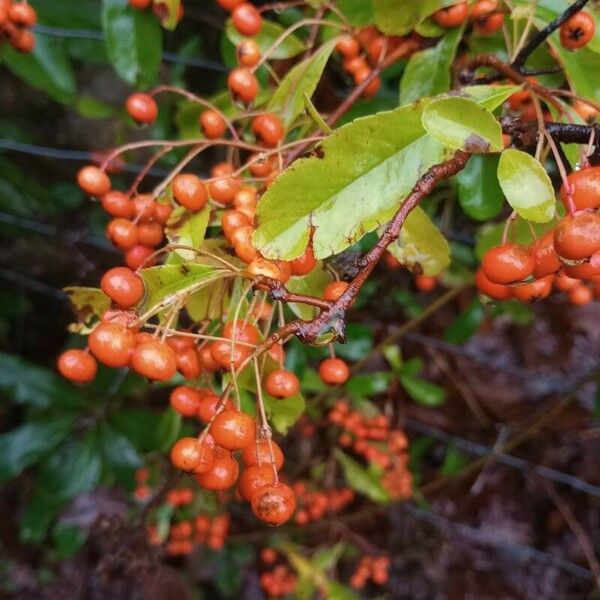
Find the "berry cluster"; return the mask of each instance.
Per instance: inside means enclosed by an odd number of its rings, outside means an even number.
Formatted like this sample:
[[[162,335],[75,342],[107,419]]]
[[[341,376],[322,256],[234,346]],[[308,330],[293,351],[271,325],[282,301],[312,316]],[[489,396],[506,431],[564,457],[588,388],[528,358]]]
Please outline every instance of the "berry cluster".
[[[35,46],[35,35],[29,30],[37,23],[37,14],[34,8],[25,1],[13,3],[13,0],[0,0],[0,49],[3,40],[7,42],[14,48],[20,52],[27,53],[32,52]]]
[[[273,598],[288,597],[295,593],[298,579],[296,575],[282,555],[281,555],[273,548],[267,547],[262,550],[260,554],[260,559],[263,565],[270,568],[264,570],[260,577],[260,584],[262,589],[269,598]]]
[[[475,32],[480,35],[489,35],[497,31],[502,28],[504,21],[504,15],[500,9],[498,0],[479,0],[469,9],[469,4],[466,0],[439,10],[433,14],[433,18],[436,23],[442,27],[447,28],[457,27],[461,25],[469,19]]]
[[[355,589],[363,589],[369,581],[378,586],[385,585],[389,578],[389,574],[390,560],[389,556],[383,555],[379,556],[363,556],[360,561],[350,580],[350,585]]]
[[[332,515],[340,512],[346,507],[354,501],[355,496],[353,490],[349,488],[329,489],[321,491],[315,490],[311,490],[305,481],[297,481],[292,486],[297,498],[298,509],[295,516],[295,522],[299,525],[303,525],[309,522],[318,520],[322,518],[326,515]]]
[[[384,415],[377,415],[369,417],[357,410],[352,410],[347,402],[339,399],[328,414],[328,421],[342,429],[337,441],[341,447],[350,448],[356,454],[362,457],[368,462],[379,466],[384,470],[382,482],[394,499],[400,499],[409,498],[412,494],[412,477],[407,467],[409,459],[407,454],[408,442],[405,434],[400,430],[391,428],[388,418]]]
[[[587,304],[592,300],[594,293],[598,294],[600,285],[600,215],[596,212],[600,205],[600,167],[588,166],[569,175],[561,190],[561,198],[569,212],[553,228],[527,246],[512,242],[505,242],[488,250],[483,258],[481,267],[476,276],[476,283],[480,292],[496,300],[516,299],[522,302],[543,299],[550,294],[554,285],[558,290],[567,292],[570,303],[577,305]]]

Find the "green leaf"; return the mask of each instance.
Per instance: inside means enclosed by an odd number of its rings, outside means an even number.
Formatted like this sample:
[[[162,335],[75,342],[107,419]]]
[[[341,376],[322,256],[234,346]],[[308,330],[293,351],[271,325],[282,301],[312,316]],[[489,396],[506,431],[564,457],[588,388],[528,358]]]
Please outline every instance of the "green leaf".
[[[62,559],[71,558],[81,550],[87,537],[84,531],[73,525],[58,522],[52,530],[52,537],[57,555]]]
[[[74,417],[68,416],[62,416],[38,421],[31,421],[7,433],[0,435],[0,481],[4,481],[18,475],[27,467],[37,462],[44,456],[56,448],[70,433],[74,424]]]
[[[331,274],[328,270],[324,269],[322,263],[318,263],[312,271],[305,276],[299,277],[291,277],[286,284],[287,289],[294,293],[315,296],[322,296],[324,289],[332,280]],[[301,303],[291,303],[287,305],[297,317],[306,320],[310,320],[314,318],[318,312],[318,309]]]
[[[56,517],[61,503],[51,494],[42,489],[40,486],[36,486],[33,491],[25,510],[20,525],[20,538],[24,543],[31,544],[40,544],[44,539],[52,523]]]
[[[475,155],[469,161],[465,169],[455,177],[458,184],[458,200],[465,213],[474,220],[485,221],[492,219],[498,215],[502,209],[504,202],[504,195],[498,181],[497,173],[499,158],[493,155]]]
[[[324,258],[342,251],[390,219],[396,212],[399,204],[410,192],[419,178],[432,166],[442,162],[453,154],[426,134],[420,122],[425,100],[420,103],[358,119],[338,129],[317,148],[313,157],[296,160],[268,189],[261,199],[257,212],[259,226],[254,236],[254,244],[266,257],[290,260],[301,255],[307,246],[311,231],[311,224],[314,228],[313,247],[316,258]]]
[[[337,459],[344,471],[345,477],[349,486],[359,493],[380,504],[387,504],[390,500],[389,492],[382,485],[380,472],[371,469],[367,469],[355,460],[336,447],[334,451]]]
[[[36,44],[32,53],[26,54],[17,51],[7,44],[3,44],[2,53],[2,62],[16,75],[33,87],[41,90],[50,96],[55,101],[67,104],[73,104],[77,98],[77,86],[73,68],[66,52],[66,48],[63,40],[43,35],[36,35]]]
[[[119,116],[121,109],[91,96],[81,96],[77,101],[76,107],[77,111],[82,117],[92,119],[104,119],[115,118]]]
[[[162,31],[159,23],[151,10],[145,11],[136,10],[130,6],[126,0],[103,0],[102,9],[102,25],[106,38],[106,43],[110,61],[118,75],[128,83],[140,88],[146,88],[152,85],[156,79],[161,62],[162,44]]]
[[[498,167],[498,177],[500,185],[510,205],[523,219],[539,223],[545,223],[551,220],[555,213],[555,200],[554,189],[551,181],[543,166],[538,160],[526,153],[515,149],[507,149],[501,155]]]
[[[399,238],[388,247],[388,251],[399,260],[402,264],[411,269],[418,267],[422,268],[424,274],[428,276],[436,276],[443,272],[449,265],[451,261],[451,254],[450,247],[447,241],[422,208],[418,207],[409,214],[401,231]]]
[[[165,233],[170,243],[173,244],[189,246],[196,249],[200,248],[204,239],[210,216],[210,207],[206,206],[203,210],[192,214],[183,207],[176,208],[169,219],[165,229]],[[186,260],[192,260],[196,258],[197,254],[191,250],[181,249],[178,248],[174,251]]]
[[[382,393],[388,389],[392,376],[391,372],[371,372],[354,376],[346,383],[345,388],[351,395],[359,397],[368,397]]]
[[[95,326],[100,320],[103,313],[109,309],[111,305],[111,300],[99,288],[77,287],[67,287],[64,290],[68,297],[72,308],[77,318],[78,323],[71,326],[70,330],[82,334],[89,334]]]
[[[67,382],[57,374],[50,370],[25,360],[15,355],[0,353],[0,391],[17,403],[37,408],[59,407],[64,408],[78,408],[85,405],[85,398],[79,390]]]
[[[500,152],[503,148],[502,131],[501,127],[490,111],[482,107],[473,100],[461,97],[452,96],[437,99],[428,104],[423,113],[422,121],[426,131],[441,143],[452,148],[474,153]]]
[[[277,113],[283,121],[286,128],[290,127],[294,121],[305,109],[305,95],[311,98],[321,78],[324,69],[337,41],[335,39],[326,43],[315,53],[292,68],[283,79],[267,105],[269,111]]]
[[[407,393],[415,402],[424,406],[433,407],[439,406],[443,404],[445,400],[445,393],[444,389],[437,385],[409,374],[404,374],[400,376],[400,381]]]
[[[467,86],[461,89],[461,93],[476,101],[480,106],[490,111],[493,111],[500,106],[513,94],[521,89],[521,86],[509,85],[475,85],[473,86]]]
[[[446,33],[436,46],[413,54],[407,63],[400,85],[400,94],[401,104],[407,104],[425,97],[434,96],[449,91],[452,83],[450,69],[455,57],[458,46],[464,31],[464,26],[452,29]]]
[[[458,344],[462,344],[466,342],[477,332],[485,317],[485,310],[478,297],[476,297],[465,311],[460,315],[449,325],[444,334],[444,340],[451,343]]]
[[[375,22],[379,30],[385,34],[394,35],[405,35],[415,28],[415,26],[442,6],[442,0],[373,0],[375,12]]]
[[[372,327],[365,324],[355,323],[348,323],[346,326],[346,342],[343,344],[335,343],[335,350],[336,356],[352,361],[357,361],[362,359],[368,355],[373,348],[373,341],[374,333]]]
[[[460,451],[453,443],[448,446],[444,460],[439,470],[440,474],[448,476],[454,475],[458,473],[469,463],[468,459],[462,451]]]
[[[475,254],[477,259],[481,261],[485,253],[491,248],[501,243],[502,238],[505,225],[504,223],[488,223],[480,227],[476,237]],[[518,219],[511,225],[511,239],[516,242],[521,244],[528,245],[533,242],[531,227],[535,232],[536,236],[542,236],[546,228],[540,224],[532,224],[522,219]]]
[[[375,16],[373,4],[373,0],[338,0],[337,5],[340,12],[347,18],[349,23],[354,26],[357,27],[369,25],[373,23]]]
[[[113,470],[118,480],[123,484],[127,486],[133,482],[133,475],[136,469],[141,466],[142,461],[137,451],[133,445],[125,435],[107,423],[101,427],[101,440],[104,460],[107,467]]]
[[[177,439],[182,425],[182,415],[171,408],[167,408],[159,419],[156,434],[158,441],[160,450],[164,452],[168,451]]]
[[[586,47],[580,49],[575,52],[564,49],[560,43],[552,38],[550,43],[552,48],[557,54],[561,63],[564,67],[566,76],[575,93],[585,98],[588,98],[600,102],[600,83],[599,78],[594,75],[600,71],[600,54],[597,53]]]
[[[300,394],[297,394],[291,397],[283,399],[276,399],[266,395],[264,399],[265,403],[265,407],[269,421],[279,433],[286,435],[290,427],[292,427],[303,414],[306,408],[305,398]]]
[[[177,27],[178,21],[179,11],[182,0],[162,0],[161,3],[165,15],[163,16],[162,10],[160,20],[162,26],[169,31],[173,31]]]
[[[38,483],[47,491],[51,493],[60,501],[66,501],[78,494],[93,489],[99,482],[102,470],[102,448],[98,428],[88,431],[83,439],[71,441],[61,446],[40,464],[38,472]]]
[[[147,296],[145,300],[145,305],[148,309],[153,307],[170,296],[178,294],[182,296],[197,290],[203,285],[213,280],[217,280],[227,275],[228,271],[205,265],[187,262],[175,265],[165,265],[143,269],[140,273],[145,282]]]
[[[252,39],[258,44],[262,57],[269,50],[285,31],[284,27],[278,23],[264,19],[260,31]],[[285,39],[273,50],[269,54],[269,59],[284,59],[291,58],[304,51],[306,45],[295,34],[285,35]],[[231,19],[228,18],[225,29],[225,33],[230,42],[236,47],[247,38],[238,32],[234,26]]]
[[[111,415],[111,424],[117,429],[124,434],[129,441],[141,452],[146,452],[159,450],[162,445],[158,435],[162,413],[155,413],[142,409],[121,409]]]

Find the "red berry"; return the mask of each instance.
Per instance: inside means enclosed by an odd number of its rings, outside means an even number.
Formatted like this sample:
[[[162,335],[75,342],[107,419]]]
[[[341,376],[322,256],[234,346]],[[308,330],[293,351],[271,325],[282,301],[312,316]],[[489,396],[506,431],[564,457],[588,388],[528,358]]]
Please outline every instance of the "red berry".
[[[10,43],[17,51],[28,54],[34,50],[36,41],[33,33],[29,30],[16,28],[14,34],[7,36]],[[8,24],[4,26],[5,35],[8,27]]]
[[[595,209],[600,207],[600,166],[593,166],[584,168],[569,175],[567,179],[571,187],[573,204],[577,210],[590,209]],[[565,206],[569,208],[568,196],[566,188],[563,184],[560,191],[561,198]]]
[[[259,33],[262,26],[262,18],[260,13],[254,5],[248,2],[245,2],[234,9],[232,13],[232,22],[237,31],[243,35],[251,37]]]
[[[560,40],[564,48],[571,49],[577,49],[587,45],[590,40],[594,37],[595,31],[595,22],[593,17],[587,12],[581,11],[574,15],[560,26]]]
[[[588,304],[592,301],[593,297],[592,291],[584,285],[579,285],[570,291],[568,295],[568,299],[570,303],[576,306],[582,306]]]
[[[152,196],[148,194],[141,194],[133,197],[134,209],[134,214],[137,220],[141,222],[148,222],[153,220],[156,216],[156,209],[158,205],[154,200]]]
[[[78,383],[86,383],[94,379],[97,371],[97,364],[93,357],[87,352],[83,350],[73,349],[65,351],[61,354],[58,360],[58,369],[62,376],[71,381]]]
[[[131,365],[134,370],[141,375],[149,379],[163,381],[170,379],[175,373],[177,369],[177,363],[174,351],[165,343],[158,340],[144,342],[137,345],[131,358]]]
[[[230,239],[231,234],[240,227],[246,225],[246,226],[251,225],[250,219],[243,213],[237,210],[225,210],[221,218],[221,223],[224,234],[227,239]]]
[[[131,200],[122,192],[114,190],[103,195],[101,199],[101,203],[104,210],[111,216],[128,219],[132,217],[134,213],[134,206]]]
[[[311,244],[306,249],[303,255],[291,261],[290,263],[293,275],[298,276],[302,276],[306,275],[312,271],[317,264]]]
[[[295,374],[290,371],[284,369],[280,369],[270,373],[266,378],[265,387],[267,393],[276,398],[287,398],[293,396],[298,393],[300,386],[299,381]]]
[[[504,15],[500,12],[494,12],[492,13],[474,20],[473,25],[475,31],[481,35],[489,35],[501,29],[504,22]]]
[[[235,9],[237,7],[245,2],[245,0],[217,0],[217,2],[224,10],[231,11]]]
[[[230,452],[220,451],[215,451],[215,455],[210,469],[204,473],[196,476],[196,480],[200,486],[208,490],[225,490],[231,487],[237,479],[239,471],[239,466],[237,461],[232,457]]]
[[[90,350],[97,360],[106,365],[115,368],[123,367],[129,364],[135,343],[134,333],[122,326],[115,323],[101,323],[93,330],[88,339],[88,344]]]
[[[202,131],[208,139],[215,139],[222,138],[227,129],[227,124],[223,116],[216,111],[211,109],[203,111],[200,115],[199,120]]]
[[[89,165],[84,167],[77,173],[77,183],[84,192],[92,196],[100,197],[108,193],[111,187],[111,183],[109,178],[104,171],[94,166]]]
[[[483,273],[491,282],[501,284],[508,284],[520,282],[532,275],[535,264],[534,260],[525,247],[514,243],[504,243],[487,251],[483,258],[482,265]]]
[[[184,378],[189,380],[197,378],[200,374],[202,368],[198,354],[195,348],[188,348],[181,351],[176,354],[177,366],[177,370],[182,374]]]
[[[126,110],[133,119],[139,123],[148,124],[154,123],[158,115],[158,107],[156,102],[150,95],[143,93],[134,93],[127,98],[126,103]]]
[[[252,122],[252,128],[256,136],[266,147],[276,147],[283,139],[285,135],[285,130],[282,121],[276,115],[269,113],[264,113],[255,117]]]
[[[554,231],[549,231],[531,245],[529,251],[534,260],[535,264],[533,275],[536,279],[555,273],[561,268],[561,264],[554,247]]]
[[[249,466],[261,464],[271,465],[271,448],[273,452],[273,457],[276,469],[280,470],[284,463],[284,456],[278,444],[271,439],[270,446],[268,440],[262,440],[257,443],[248,444],[242,451],[242,460],[245,466]]]
[[[249,273],[256,276],[262,276],[277,280],[285,283],[291,274],[291,269],[289,269],[289,275],[284,264],[280,262],[271,261],[260,256],[255,258],[248,264],[247,271]]]
[[[202,395],[197,414],[200,420],[206,424],[210,421],[214,414],[218,405],[220,404],[220,397],[212,393],[207,393]],[[227,400],[225,404],[224,408],[233,410],[233,405],[230,400]]]
[[[248,104],[252,103],[255,99],[258,92],[258,82],[255,76],[249,69],[243,67],[239,67],[232,70],[228,77],[228,86],[235,100]]]
[[[271,525],[280,525],[288,521],[294,512],[296,507],[296,499],[293,490],[285,484],[281,483],[277,483],[265,486],[257,492],[252,502],[252,509],[255,515],[262,521]]]
[[[191,437],[185,437],[178,440],[171,449],[171,461],[175,467],[189,473],[206,473],[211,467],[215,457],[215,453],[213,449],[207,445],[199,443],[198,439]]]
[[[153,248],[148,247],[140,244],[138,244],[126,251],[125,256],[125,263],[130,269],[135,270],[144,267],[149,267],[154,265],[155,260],[148,260],[149,258],[154,252]]]
[[[130,6],[131,6],[136,9],[140,10],[144,10],[149,8],[152,4],[152,0],[128,0]]]
[[[131,221],[121,218],[116,218],[109,222],[106,231],[107,238],[118,248],[122,250],[130,250],[139,243],[139,237],[136,225]]]
[[[342,359],[336,358],[328,358],[321,362],[319,369],[319,374],[323,382],[328,385],[339,385],[344,383],[348,380],[350,373],[348,366]]]
[[[468,5],[466,1],[463,1],[448,7],[441,9],[434,13],[432,17],[435,22],[439,25],[446,28],[451,28],[456,27],[464,23],[468,15]]]
[[[552,290],[553,276],[550,275],[545,277],[523,285],[518,285],[511,287],[511,291],[514,298],[522,302],[529,302],[546,298]]]
[[[165,225],[168,221],[173,211],[173,207],[169,204],[161,203],[157,202],[155,205],[155,218],[160,224]]]
[[[253,39],[248,39],[241,42],[236,49],[236,56],[239,64],[244,67],[253,67],[257,65],[260,59],[261,54],[259,45]]]
[[[375,96],[379,90],[381,85],[381,81],[380,77],[376,77],[363,89],[362,95],[365,99],[369,99]],[[354,74],[354,81],[357,86],[361,84],[369,77],[370,77],[372,72],[368,66],[356,71]]]
[[[238,369],[246,358],[249,356],[250,352],[249,347],[238,344],[233,345],[228,341],[223,340],[213,342],[210,347],[210,352],[215,363],[220,367],[227,370]]]
[[[225,205],[233,202],[236,195],[240,189],[241,185],[240,181],[235,177],[219,176],[219,178],[212,181],[208,184],[208,188],[210,195],[215,201]]]
[[[325,289],[323,295],[324,299],[331,301],[335,301],[339,299],[348,288],[349,286],[348,282],[339,281],[335,281],[328,284]]]
[[[600,249],[600,215],[593,212],[579,212],[572,215],[567,215],[560,221],[555,230],[554,237],[554,245],[557,253],[563,258],[573,260],[579,260],[588,258]]]
[[[175,411],[186,417],[197,417],[202,400],[202,394],[197,390],[187,386],[178,386],[171,391],[170,398],[170,405]]]
[[[353,58],[359,55],[360,49],[360,45],[356,39],[349,35],[343,35],[340,39],[336,45],[336,50],[346,58]]]
[[[251,502],[259,491],[265,486],[274,483],[275,479],[275,473],[270,465],[264,464],[260,466],[256,465],[248,467],[242,471],[238,481],[238,491],[242,499]]]
[[[37,15],[35,9],[30,5],[25,2],[20,2],[20,3],[12,5],[9,10],[9,20],[18,27],[30,28],[37,23]]]
[[[159,245],[163,239],[164,233],[163,227],[157,222],[149,222],[147,223],[141,223],[137,226],[138,236],[138,240],[140,244],[150,247],[155,247]]]
[[[415,284],[418,290],[425,292],[429,292],[435,289],[437,282],[437,278],[423,275],[419,275],[415,277]]]
[[[211,432],[216,444],[228,450],[239,450],[244,448],[254,442],[255,434],[255,424],[254,419],[247,414],[236,410],[226,409],[219,413],[215,419],[211,428]]]
[[[224,325],[222,333],[223,338],[232,339],[250,344],[257,344],[259,341],[259,333],[255,326],[249,323],[242,321],[230,321]]]
[[[142,278],[131,270],[125,267],[116,267],[106,272],[102,278],[101,283],[101,290],[114,302],[123,308],[129,308],[139,303],[144,294],[144,286]]]
[[[485,275],[481,267],[476,273],[475,279],[476,285],[480,293],[484,294],[495,300],[506,300],[512,297],[511,288],[505,285],[491,282]]]
[[[178,203],[191,211],[196,212],[202,209],[208,200],[208,194],[204,183],[196,176],[192,174],[179,174],[173,179],[172,186],[173,196]]]

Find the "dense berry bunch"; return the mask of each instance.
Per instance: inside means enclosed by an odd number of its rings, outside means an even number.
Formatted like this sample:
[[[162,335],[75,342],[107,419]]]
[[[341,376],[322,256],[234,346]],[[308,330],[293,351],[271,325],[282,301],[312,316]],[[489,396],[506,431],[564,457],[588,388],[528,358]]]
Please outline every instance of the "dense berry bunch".
[[[262,589],[268,598],[278,598],[291,596],[295,593],[298,580],[296,573],[294,572],[285,558],[273,548],[267,547],[260,552],[260,560],[265,569],[261,574],[260,579],[260,584]]]
[[[504,15],[502,11],[498,0],[479,0],[470,7],[468,1],[462,1],[440,10],[433,14],[433,18],[436,23],[442,27],[449,28],[457,27],[469,20],[475,32],[480,35],[489,35],[501,29],[504,22]]]
[[[336,488],[321,490],[311,489],[310,482],[296,481],[292,486],[297,498],[298,509],[295,515],[295,522],[299,525],[303,525],[309,522],[318,520],[327,516],[331,516],[343,511],[346,507],[354,501],[355,495],[353,491],[349,488]]]
[[[35,46],[35,35],[30,31],[37,21],[37,14],[34,8],[25,1],[4,0],[0,0],[0,51],[4,40],[18,51],[24,53],[28,53],[32,52]]]
[[[385,555],[380,556],[363,556],[350,580],[350,585],[356,589],[361,589],[365,587],[370,580],[374,585],[379,586],[385,585],[388,581],[389,575],[390,558]]]

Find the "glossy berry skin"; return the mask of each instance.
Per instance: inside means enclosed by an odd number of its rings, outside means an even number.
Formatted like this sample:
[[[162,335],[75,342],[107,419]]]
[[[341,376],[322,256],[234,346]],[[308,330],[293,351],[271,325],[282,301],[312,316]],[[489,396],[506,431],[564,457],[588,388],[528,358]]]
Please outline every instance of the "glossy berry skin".
[[[245,2],[245,0],[217,0],[217,4],[223,8],[224,10],[231,11]]]
[[[220,401],[220,397],[212,393],[209,393],[202,395],[197,413],[198,418],[204,423],[207,424],[213,416]],[[229,399],[225,404],[224,408],[233,410],[233,405]]]
[[[249,159],[249,171],[254,177],[266,178],[277,169],[279,163],[278,162],[277,156],[273,155],[268,156],[263,153],[254,153]]]
[[[593,212],[579,212],[572,215],[567,215],[560,221],[555,230],[554,239],[554,243],[556,251],[562,258],[573,260],[579,260],[588,258],[600,249],[600,215]]]
[[[248,2],[245,2],[234,9],[232,13],[232,23],[239,33],[245,36],[251,37],[259,33],[262,27],[262,18],[260,13],[254,5]]]
[[[554,247],[554,231],[549,231],[531,245],[529,251],[535,262],[533,276],[538,279],[548,275],[556,273],[562,266]]]
[[[188,348],[176,354],[177,370],[182,374],[184,378],[189,380],[197,378],[200,374],[202,369],[199,357],[195,348]]]
[[[165,381],[170,379],[175,373],[177,369],[177,363],[174,351],[165,343],[157,340],[142,343],[137,345],[131,357],[131,366],[136,372],[145,377],[152,380]]]
[[[237,210],[227,210],[223,212],[221,219],[221,224],[225,237],[229,240],[234,231],[240,227],[252,225],[247,215]]]
[[[140,244],[150,247],[155,247],[159,245],[163,239],[164,233],[163,226],[154,220],[153,222],[141,223],[137,226],[138,236],[138,240]]]
[[[268,394],[276,398],[287,398],[293,396],[298,393],[300,386],[299,381],[295,374],[290,371],[284,369],[280,369],[270,373],[267,377],[265,383],[265,388]]]
[[[125,267],[116,267],[106,272],[101,279],[101,290],[114,302],[122,308],[129,308],[134,306],[139,303],[144,294],[144,286],[142,278],[131,270]]]
[[[244,67],[239,67],[232,70],[228,77],[228,86],[235,100],[247,104],[252,103],[255,99],[258,92],[258,82],[256,78],[250,70]]]
[[[148,258],[154,253],[154,249],[140,244],[137,244],[125,252],[125,263],[130,269],[135,270],[144,267],[149,267],[155,265],[155,260]]]
[[[29,54],[34,50],[36,42],[36,38],[32,32],[26,29],[16,29],[15,35],[9,38],[9,41],[14,48],[18,51],[22,53]]]
[[[564,48],[572,50],[584,47],[594,37],[595,31],[595,22],[592,16],[588,13],[584,11],[580,11],[560,26],[560,39],[561,43]]]
[[[212,465],[208,471],[195,477],[200,486],[208,490],[225,490],[231,488],[237,480],[239,471],[239,463],[232,457],[230,452],[215,452],[215,456]]]
[[[207,372],[211,372],[215,371],[220,368],[219,364],[215,362],[212,356],[210,344],[206,344],[198,348],[197,352],[202,370]]]
[[[240,189],[241,185],[240,181],[236,178],[232,177],[221,177],[210,182],[209,181],[208,188],[210,195],[215,201],[225,205],[231,204],[233,202],[236,195]]]
[[[568,276],[562,271],[555,275],[554,282],[554,286],[561,291],[565,292],[569,292],[580,284],[579,280]]]
[[[565,275],[572,278],[579,279],[592,279],[600,276],[600,261],[594,255],[589,262],[585,262],[575,265],[563,265],[562,269]]]
[[[9,20],[18,27],[29,28],[35,25],[37,21],[37,15],[35,9],[27,3],[21,2],[12,5],[9,10]]]
[[[494,12],[498,9],[498,0],[479,0],[471,9],[470,18],[474,20],[479,18],[484,17]]]
[[[152,4],[152,0],[128,0],[129,4],[129,5],[138,10],[144,10],[149,8]]]
[[[252,238],[255,230],[251,225],[238,227],[230,236],[230,241],[233,246],[236,256],[246,263],[251,264],[256,259],[261,258],[258,252],[254,247],[252,243]]]
[[[287,282],[292,271],[287,272],[282,264],[277,262],[266,259],[261,257],[257,257],[248,264],[247,271],[251,275],[268,277],[272,279],[275,279],[283,283]]]
[[[251,39],[241,41],[236,50],[236,57],[239,65],[245,67],[253,67],[257,65],[261,57],[260,48],[256,42]]]
[[[113,245],[120,249],[125,251],[131,249],[139,243],[139,237],[137,228],[133,222],[126,219],[116,218],[109,222],[106,231],[106,235]]]
[[[359,55],[360,51],[360,44],[356,39],[349,35],[343,35],[340,39],[336,45],[336,49],[344,58],[349,59],[353,58]]]
[[[476,285],[479,292],[495,300],[501,301],[510,299],[512,297],[511,290],[507,285],[492,283],[486,276],[481,268],[476,272],[475,279]]]
[[[101,199],[102,208],[110,215],[114,217],[129,219],[134,215],[134,206],[131,200],[122,192],[114,190],[103,195]]]
[[[437,278],[423,275],[415,276],[415,284],[418,290],[424,292],[429,292],[434,290],[437,285]]]
[[[257,443],[250,444],[243,449],[241,457],[244,465],[248,467],[253,465],[264,464],[271,465],[271,456],[269,446],[269,442],[266,440],[262,440]],[[275,441],[271,440],[271,446],[273,453],[273,457],[276,469],[280,470],[284,463],[284,456],[282,451],[278,444]]]
[[[577,210],[590,209],[595,209],[600,207],[600,166],[590,166],[570,174],[567,179],[571,187],[572,198],[574,206]],[[565,206],[569,207],[567,190],[563,184],[560,191],[561,198]]]
[[[379,77],[375,77],[364,89],[362,93],[363,98],[367,99],[371,99],[376,95],[379,90],[381,86],[381,80]],[[355,71],[354,76],[354,81],[357,86],[361,85],[367,78],[371,76],[372,70],[368,67]]]
[[[449,7],[441,9],[434,13],[432,17],[435,22],[442,27],[447,28],[451,28],[456,27],[464,23],[468,15],[468,5],[466,1],[464,1]]]
[[[173,179],[172,186],[173,195],[176,201],[182,206],[193,212],[201,210],[206,204],[208,200],[208,193],[205,185],[196,175],[183,173],[178,175]]]
[[[202,396],[199,391],[188,386],[178,386],[171,391],[170,398],[170,404],[173,409],[185,417],[197,417],[202,400]]]
[[[203,134],[209,139],[215,139],[222,138],[227,129],[227,124],[224,118],[217,111],[210,109],[204,111],[200,114],[199,121]]]
[[[254,442],[255,434],[256,429],[254,419],[247,414],[236,410],[226,409],[219,413],[215,419],[211,428],[211,434],[218,445],[228,450],[239,450],[244,448]]]
[[[97,371],[97,364],[94,358],[87,351],[76,349],[71,349],[64,352],[59,356],[58,363],[58,369],[62,376],[71,381],[77,383],[86,383],[93,380]]]
[[[197,438],[190,437],[185,437],[178,440],[171,449],[170,455],[172,464],[177,468],[185,472],[192,473],[204,473],[208,471],[212,465],[215,455],[214,450],[205,444],[200,444]]]
[[[350,285],[346,282],[340,281],[335,281],[328,284],[325,289],[323,295],[324,299],[331,301],[335,301],[339,299],[347,289]]]
[[[296,499],[293,490],[285,484],[280,482],[265,486],[258,491],[252,501],[252,509],[257,518],[266,523],[272,525],[280,525],[288,521],[293,514],[296,508]]]
[[[232,345],[229,341],[222,340],[213,342],[210,347],[210,352],[213,360],[220,368],[228,370],[232,369],[238,369],[250,353],[250,349],[246,346],[239,344]]]
[[[156,102],[150,95],[143,93],[134,93],[127,98],[126,103],[126,110],[133,119],[139,123],[144,124],[151,124],[155,122],[158,115],[158,107]]]
[[[89,165],[79,170],[77,177],[77,182],[80,188],[86,193],[91,196],[100,197],[108,193],[110,189],[111,185],[110,179],[106,173],[97,167]]]
[[[250,344],[257,344],[259,341],[259,333],[255,326],[250,323],[242,321],[230,321],[223,326],[222,337],[229,339],[233,339]]]
[[[523,285],[518,285],[511,287],[512,296],[516,299],[522,302],[530,302],[543,299],[547,297],[551,293],[554,276],[550,275]]]
[[[321,362],[319,369],[319,374],[323,382],[328,385],[339,385],[343,384],[348,380],[350,373],[348,366],[342,359],[336,358],[328,358]]]
[[[285,133],[284,127],[282,121],[275,115],[271,113],[264,113],[254,118],[252,122],[252,127],[253,131],[259,140],[267,147],[276,147],[283,140]]]
[[[514,243],[506,243],[492,248],[486,252],[483,258],[482,265],[483,273],[491,282],[501,284],[508,284],[520,282],[532,275],[535,264],[534,260],[525,247]]]
[[[260,466],[256,465],[248,467],[242,471],[238,481],[238,491],[243,500],[251,502],[262,487],[275,483],[275,474],[272,467],[266,463]]]
[[[168,221],[173,211],[173,206],[170,204],[155,202],[155,213],[154,217],[159,224],[165,225]]]
[[[317,263],[311,244],[309,245],[303,255],[291,261],[290,263],[292,271],[292,275],[297,276],[305,276],[313,270]]]
[[[149,222],[155,219],[157,214],[156,210],[158,205],[154,200],[152,196],[148,194],[141,194],[133,197],[134,211],[134,215],[138,222]]]
[[[117,324],[107,323],[102,323],[93,330],[88,339],[89,349],[98,361],[110,367],[117,368],[123,367],[129,364],[135,344],[134,334],[123,326]]]
[[[581,306],[589,304],[592,301],[593,297],[592,291],[584,285],[579,285],[569,292],[568,297],[569,303],[576,306]]]

